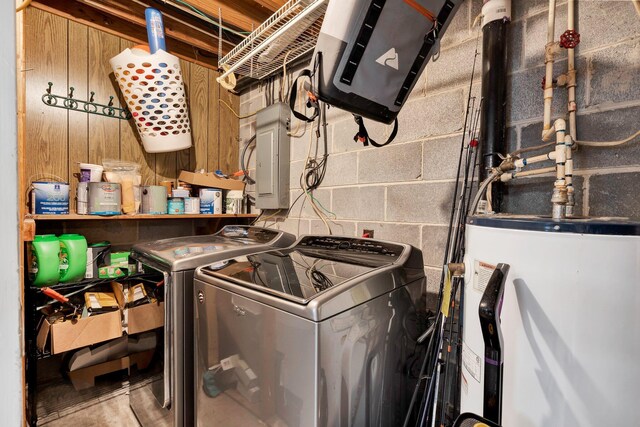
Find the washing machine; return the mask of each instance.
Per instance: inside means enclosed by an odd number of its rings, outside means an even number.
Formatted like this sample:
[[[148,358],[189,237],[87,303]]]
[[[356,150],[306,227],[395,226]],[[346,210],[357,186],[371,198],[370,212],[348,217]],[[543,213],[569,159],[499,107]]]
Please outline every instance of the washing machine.
[[[466,228],[463,343],[461,375],[461,412],[477,413],[505,426],[541,427],[546,426],[616,426],[637,425],[640,418],[637,386],[640,381],[640,327],[640,223],[611,218],[594,218],[555,220],[542,217],[503,215],[472,216]],[[498,322],[485,322],[490,311],[499,316]]]
[[[194,269],[199,266],[211,263],[220,259],[268,250],[273,248],[290,246],[296,239],[293,235],[281,231],[249,226],[235,225],[225,227],[213,235],[192,236],[167,239],[135,245],[132,249],[131,256],[143,263],[145,267],[159,271],[164,275],[165,318],[164,326],[163,371],[161,378],[141,387],[130,387],[130,406],[143,427],[152,426],[193,426],[193,305],[192,301]]]
[[[396,426],[402,424],[415,383],[410,374],[412,366],[419,365],[419,347],[416,340],[421,331],[417,321],[424,313],[426,284],[421,251],[408,245],[365,239],[329,236],[303,236],[290,248],[240,256],[197,268],[195,276],[195,410],[197,426],[286,426],[290,427],[337,426]]]

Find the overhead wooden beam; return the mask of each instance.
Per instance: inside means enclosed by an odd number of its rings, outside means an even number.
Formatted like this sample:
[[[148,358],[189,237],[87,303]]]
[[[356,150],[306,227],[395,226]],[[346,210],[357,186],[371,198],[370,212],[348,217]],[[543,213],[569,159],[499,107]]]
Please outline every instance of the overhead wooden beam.
[[[167,37],[179,40],[203,50],[216,54],[218,53],[218,35],[211,24],[206,24],[208,28],[203,27],[203,21],[188,17],[175,18],[167,8],[160,5],[152,5],[162,12],[165,31]],[[75,0],[81,3],[139,26],[146,28],[145,12],[146,6],[137,2],[128,2],[124,3],[119,0]],[[222,49],[224,55],[236,45],[235,44],[223,38]]]
[[[207,14],[217,19],[221,13],[223,24],[227,23],[248,32],[259,26],[263,22],[271,16],[272,11],[259,5],[252,0],[188,0],[188,3]]]
[[[268,9],[273,12],[277,10],[285,4],[287,0],[254,0],[254,2]]]
[[[89,6],[74,1],[64,0],[33,0],[32,6],[100,30],[140,44],[147,44],[147,38],[146,29],[121,18],[106,13]],[[168,36],[167,47],[169,52],[183,59],[197,63],[211,69],[217,69],[217,56],[213,51],[200,49],[191,44]]]

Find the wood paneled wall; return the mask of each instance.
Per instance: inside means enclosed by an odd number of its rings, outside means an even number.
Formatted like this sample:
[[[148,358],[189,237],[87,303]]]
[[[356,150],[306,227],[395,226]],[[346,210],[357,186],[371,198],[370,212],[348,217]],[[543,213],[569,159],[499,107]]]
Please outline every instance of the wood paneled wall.
[[[219,102],[220,98],[239,111],[239,97],[227,91],[216,82],[217,72],[199,65],[180,60],[186,89],[192,127],[193,146],[189,149],[171,153],[149,154],[144,151],[133,123],[121,120],[47,106],[41,99],[49,82],[53,82],[53,94],[66,95],[70,87],[74,87],[74,98],[88,100],[91,91],[95,91],[95,101],[106,104],[110,96],[114,96],[115,105],[119,105],[119,91],[108,60],[134,43],[38,9],[28,8],[26,16],[25,28],[26,60],[26,132],[24,188],[28,188],[31,181],[56,177],[72,183],[72,195],[78,181],[73,175],[79,171],[77,162],[99,163],[107,158],[135,161],[142,166],[143,183],[153,184],[166,179],[176,179],[181,170],[204,169],[208,171],[219,169],[231,173],[238,169],[238,143],[239,121],[228,108]]]

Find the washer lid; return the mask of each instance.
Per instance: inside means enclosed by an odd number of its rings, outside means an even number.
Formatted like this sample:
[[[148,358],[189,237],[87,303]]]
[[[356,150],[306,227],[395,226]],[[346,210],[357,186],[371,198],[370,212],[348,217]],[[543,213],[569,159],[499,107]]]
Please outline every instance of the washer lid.
[[[304,236],[296,246],[282,250],[277,250],[237,257],[216,262],[201,269],[202,273],[296,302],[306,304],[318,294],[383,267],[392,266],[406,250],[406,246],[377,241],[327,236]]]
[[[261,245],[266,249],[273,247],[285,247],[293,243],[294,237],[286,233],[264,228],[245,226],[225,226],[221,231],[211,235],[189,236],[159,240],[135,245],[132,249],[132,256],[143,263],[151,261],[171,271],[177,271],[190,270],[202,265],[214,262],[222,257],[229,257],[255,250]]]

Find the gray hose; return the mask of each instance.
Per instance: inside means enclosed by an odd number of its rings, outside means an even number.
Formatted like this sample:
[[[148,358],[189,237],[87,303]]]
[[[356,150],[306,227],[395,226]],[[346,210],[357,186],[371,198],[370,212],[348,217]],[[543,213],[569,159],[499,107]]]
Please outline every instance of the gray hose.
[[[485,193],[488,185],[501,175],[503,173],[498,171],[494,170],[489,177],[486,178],[481,184],[471,206],[471,210],[470,211],[472,215],[475,213],[478,204],[481,199]]]

